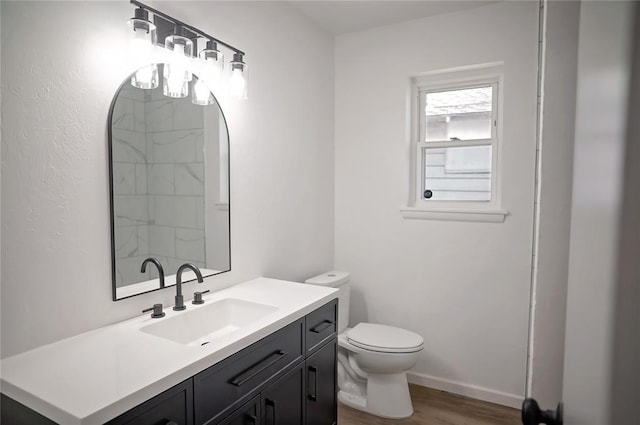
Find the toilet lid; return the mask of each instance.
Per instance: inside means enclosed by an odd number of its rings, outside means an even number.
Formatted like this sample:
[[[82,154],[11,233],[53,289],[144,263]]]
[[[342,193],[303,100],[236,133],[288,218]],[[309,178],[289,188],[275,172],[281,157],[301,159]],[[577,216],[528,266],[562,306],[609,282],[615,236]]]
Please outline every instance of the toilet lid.
[[[386,352],[394,352],[403,353],[414,352],[422,350],[424,341],[422,337],[417,334],[404,329],[383,325],[367,323],[360,323],[351,329],[348,333],[348,341],[355,346],[371,351]]]

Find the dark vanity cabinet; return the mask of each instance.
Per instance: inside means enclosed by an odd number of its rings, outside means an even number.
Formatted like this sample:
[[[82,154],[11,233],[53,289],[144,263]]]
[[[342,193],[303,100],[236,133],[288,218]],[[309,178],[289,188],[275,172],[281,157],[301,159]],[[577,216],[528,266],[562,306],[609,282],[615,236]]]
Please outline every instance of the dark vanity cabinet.
[[[337,347],[337,300],[333,300],[306,316],[291,323],[242,350],[108,422],[109,425],[334,425],[337,421],[337,398],[336,375]],[[3,395],[2,423],[13,424],[54,423]],[[34,414],[41,417],[42,422],[34,422]]]
[[[306,363],[306,395],[305,399],[306,417],[306,425],[324,425],[337,423],[336,409],[337,405],[336,375],[337,341],[334,337],[314,354],[307,358]]]
[[[305,318],[306,357],[305,362],[305,395],[304,400],[306,421],[306,425],[325,425],[337,423],[337,383],[336,379],[337,363],[337,344],[338,308],[337,300],[333,300],[309,314]]]
[[[305,419],[304,402],[304,364],[301,363],[283,376],[279,378],[264,391],[261,398],[262,404],[262,425],[292,425],[303,424]]]
[[[294,367],[304,361],[304,333],[305,317],[273,333],[247,348],[199,373],[193,377],[194,395],[194,413],[196,424],[216,424],[248,400],[266,389],[271,384],[283,377]],[[275,410],[272,408],[266,409],[263,402],[261,408],[264,417],[264,410]]]
[[[337,423],[337,401],[336,372],[337,350],[337,300],[333,300],[301,319],[290,324],[243,350],[193,377],[194,393],[194,417],[196,425],[333,425]]]
[[[222,421],[219,425],[254,425],[260,423],[261,419],[261,396],[257,396],[253,399],[244,405]]]
[[[193,398],[193,389],[191,385],[191,380],[186,380],[146,402],[107,423],[110,425],[165,425],[188,424],[193,423],[193,416],[191,406]]]
[[[303,424],[312,425],[333,425],[337,423],[337,408],[335,365],[337,343],[334,337],[313,356],[302,362],[269,385],[262,393],[245,404],[218,424],[223,425],[299,425]]]

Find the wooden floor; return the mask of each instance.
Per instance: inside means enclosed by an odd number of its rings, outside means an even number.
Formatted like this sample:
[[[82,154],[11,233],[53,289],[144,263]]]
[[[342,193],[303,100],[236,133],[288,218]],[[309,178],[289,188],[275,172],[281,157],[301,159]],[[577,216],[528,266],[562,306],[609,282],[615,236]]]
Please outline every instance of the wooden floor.
[[[379,418],[345,406],[339,403],[338,412],[338,425],[397,425],[410,424],[415,425],[419,424],[424,425],[521,425],[520,411],[515,409],[464,397],[415,385],[409,385],[415,412],[411,418],[396,420]]]

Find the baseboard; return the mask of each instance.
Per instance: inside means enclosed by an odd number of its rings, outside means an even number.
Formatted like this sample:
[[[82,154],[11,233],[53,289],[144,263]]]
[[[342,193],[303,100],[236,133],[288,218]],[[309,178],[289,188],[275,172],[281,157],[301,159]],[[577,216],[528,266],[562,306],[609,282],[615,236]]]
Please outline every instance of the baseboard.
[[[521,408],[524,397],[519,395],[502,392],[462,382],[455,381],[415,372],[409,371],[407,374],[408,381],[411,383],[464,396],[501,405],[518,409]]]

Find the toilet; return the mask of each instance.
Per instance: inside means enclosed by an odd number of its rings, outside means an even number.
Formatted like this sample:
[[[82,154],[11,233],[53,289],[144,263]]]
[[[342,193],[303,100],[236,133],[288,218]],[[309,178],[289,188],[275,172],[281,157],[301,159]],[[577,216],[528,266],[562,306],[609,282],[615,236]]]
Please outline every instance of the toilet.
[[[397,419],[409,417],[414,413],[410,396],[405,372],[414,366],[423,347],[424,340],[421,336],[404,329],[372,323],[360,323],[351,328],[347,328],[349,319],[350,279],[349,273],[340,271],[331,271],[306,280],[304,283],[337,288],[339,301],[338,324],[338,400],[348,406],[380,417]]]

